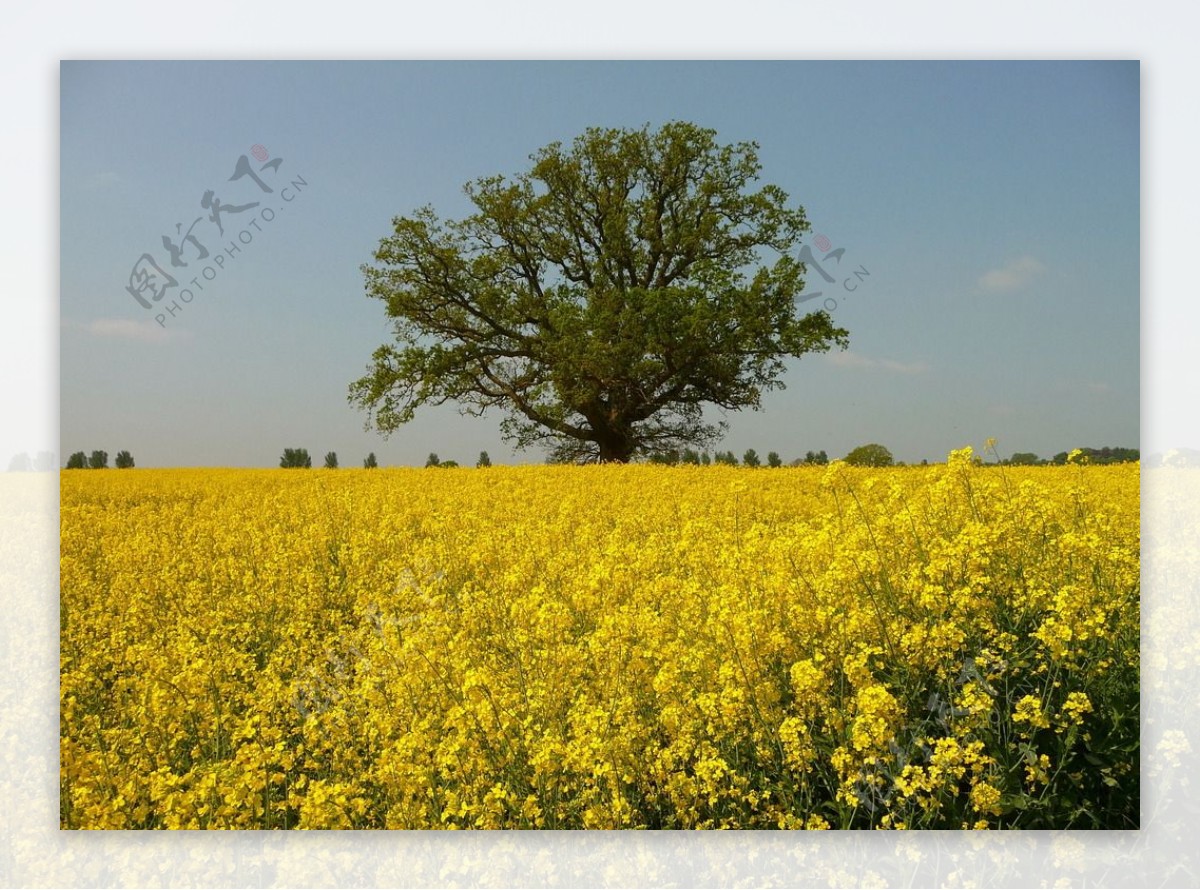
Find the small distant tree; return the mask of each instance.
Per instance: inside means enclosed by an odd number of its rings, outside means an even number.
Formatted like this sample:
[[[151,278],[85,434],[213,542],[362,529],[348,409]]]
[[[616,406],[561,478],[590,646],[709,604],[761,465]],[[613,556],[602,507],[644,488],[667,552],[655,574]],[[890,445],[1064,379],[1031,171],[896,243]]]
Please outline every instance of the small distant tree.
[[[742,461],[745,466],[753,468],[761,467],[761,461],[755,449],[749,448],[744,453]]]
[[[23,452],[13,456],[8,467],[8,472],[27,472],[33,469],[33,464],[27,453]]]
[[[1052,459],[1052,463],[1056,465],[1065,465],[1068,460],[1068,452],[1064,451],[1056,454]]]
[[[701,461],[701,456],[699,451],[689,447],[684,449],[680,457],[680,462],[684,464],[693,465],[700,465]]]
[[[782,461],[780,456],[776,451],[771,451],[768,455],[767,462],[769,467],[774,468],[778,468],[782,466]]]
[[[66,465],[66,469],[84,469],[87,465],[87,459],[86,455],[83,451],[79,451],[72,454],[69,458]]]
[[[430,453],[426,461],[425,466],[427,468],[440,466],[441,462],[436,453]]]
[[[856,447],[845,458],[846,463],[853,466],[874,467],[885,467],[892,466],[894,462],[893,457],[889,450],[885,447],[875,443]]]
[[[88,461],[88,468],[93,469],[104,469],[108,468],[108,455],[106,451],[100,450],[94,450],[91,455]]]
[[[303,448],[285,448],[280,464],[280,468],[311,468],[312,465],[311,458],[307,450]]]
[[[336,453],[331,451],[326,454],[324,462],[324,468],[329,469],[338,469],[338,462]]]
[[[478,459],[476,463],[476,468],[482,468],[491,467],[492,463],[487,451],[481,451]]]
[[[731,451],[725,451],[715,453],[714,461],[719,464],[734,466],[738,466],[738,460],[735,454]]]
[[[363,465],[365,469],[373,469],[379,467],[375,455],[372,451],[364,461]]]
[[[804,464],[817,465],[825,465],[829,463],[828,456],[824,450],[816,451],[808,450],[804,459]]]
[[[1025,453],[1019,452],[1013,454],[1010,460],[1010,464],[1016,466],[1030,466],[1038,464],[1039,460],[1038,456],[1034,453]]]
[[[710,456],[706,451],[701,453],[700,458],[700,464],[704,466],[709,466],[713,462]]]
[[[453,460],[447,460],[440,462],[437,466],[440,468],[455,468],[459,466],[457,462]]]
[[[128,450],[123,450],[117,453],[115,460],[115,464],[116,468],[121,469],[133,468],[135,464],[134,460],[131,454]]]

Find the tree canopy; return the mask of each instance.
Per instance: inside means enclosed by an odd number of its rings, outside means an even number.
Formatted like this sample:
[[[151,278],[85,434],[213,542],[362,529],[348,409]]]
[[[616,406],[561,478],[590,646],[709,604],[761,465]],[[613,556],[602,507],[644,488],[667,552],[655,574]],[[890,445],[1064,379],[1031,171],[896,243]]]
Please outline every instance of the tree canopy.
[[[281,468],[311,468],[312,464],[311,458],[307,450],[303,448],[285,448],[284,452],[279,463]]]
[[[756,143],[718,144],[715,131],[675,121],[656,131],[590,128],[568,148],[558,141],[534,153],[527,174],[478,178],[464,188],[476,211],[461,220],[441,220],[429,205],[396,219],[364,271],[367,294],[384,302],[396,341],[377,348],[367,374],[350,386],[350,402],[368,411],[368,424],[387,434],[413,419],[418,407],[455,402],[466,413],[480,415],[493,407],[507,413],[501,430],[519,446],[548,445],[552,460],[628,460],[638,454],[714,442],[725,427],[703,417],[706,404],[727,410],[759,406],[763,391],[780,386],[785,359],[847,345],[848,335],[823,311],[799,314],[795,298],[804,290],[804,267],[794,252],[809,226],[802,207],[789,207],[786,192],[773,184],[752,190],[760,171]]]
[[[874,443],[857,447],[846,456],[845,461],[848,465],[871,467],[888,467],[893,465],[894,460],[890,451],[882,445]]]

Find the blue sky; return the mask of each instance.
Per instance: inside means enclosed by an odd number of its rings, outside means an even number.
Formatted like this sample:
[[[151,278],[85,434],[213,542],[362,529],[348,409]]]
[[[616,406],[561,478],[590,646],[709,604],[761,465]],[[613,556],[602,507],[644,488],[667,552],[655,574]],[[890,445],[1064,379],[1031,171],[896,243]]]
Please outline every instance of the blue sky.
[[[791,362],[782,389],[766,395],[762,410],[730,414],[724,449],[778,451],[786,460],[819,448],[836,457],[865,442],[882,442],[901,460],[941,459],[948,450],[995,436],[1001,454],[1030,450],[1045,456],[1080,445],[1138,446],[1139,438],[1139,64],[1111,62],[722,62],[64,63],[61,70],[60,452],[129,449],[140,466],[274,466],[285,447],[305,447],[317,458],[336,450],[343,465],[357,465],[372,450],[383,465],[423,463],[428,452],[469,463],[485,448],[496,462],[541,460],[539,451],[515,452],[499,437],[499,417],[463,418],[453,408],[429,409],[388,439],[368,430],[345,394],[390,331],[381,304],[365,296],[360,268],[397,216],[428,203],[449,218],[470,212],[461,186],[480,175],[522,173],[532,151],[595,125],[637,127],[681,118],[715,129],[721,142],[758,141],[763,181],[781,185],[834,246],[845,248],[840,268],[868,270],[852,293],[838,285],[833,317],[850,331],[850,351]],[[245,229],[251,236],[163,327],[124,288],[144,251],[171,270],[161,238],[205,215],[200,199],[210,188],[226,206],[259,201],[259,208],[224,215],[224,237],[206,217],[192,230],[212,254],[203,263],[184,250],[193,277]],[[260,174],[276,190],[267,195],[246,178],[229,183],[236,161],[256,144],[282,163]],[[275,213],[252,230],[241,224],[265,208]]]

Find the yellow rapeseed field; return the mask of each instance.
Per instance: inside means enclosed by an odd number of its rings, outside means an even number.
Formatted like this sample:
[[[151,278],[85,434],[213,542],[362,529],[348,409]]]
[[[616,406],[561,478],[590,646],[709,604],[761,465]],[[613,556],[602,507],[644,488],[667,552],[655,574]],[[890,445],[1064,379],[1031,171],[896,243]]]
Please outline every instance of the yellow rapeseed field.
[[[885,469],[617,466],[351,470],[133,470],[61,474],[61,826],[65,828],[1136,828],[1138,819],[1139,505],[1138,466],[980,467],[966,448],[941,465]]]

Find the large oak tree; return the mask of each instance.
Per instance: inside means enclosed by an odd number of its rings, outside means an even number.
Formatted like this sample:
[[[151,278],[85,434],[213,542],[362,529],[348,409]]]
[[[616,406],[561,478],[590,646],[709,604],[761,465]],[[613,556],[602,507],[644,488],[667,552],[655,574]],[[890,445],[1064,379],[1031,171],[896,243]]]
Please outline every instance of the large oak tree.
[[[553,459],[618,461],[673,447],[712,444],[725,425],[704,418],[705,405],[730,410],[759,406],[762,392],[781,385],[785,359],[847,345],[847,334],[822,310],[801,315],[796,304],[805,271],[794,250],[809,227],[802,207],[788,207],[788,195],[774,184],[754,189],[760,171],[756,142],[718,145],[715,131],[676,121],[656,131],[590,128],[568,148],[556,142],[534,153],[528,174],[480,178],[464,188],[477,211],[461,220],[441,220],[430,206],[393,220],[394,229],[363,268],[368,295],[383,300],[397,340],[376,350],[368,374],[350,386],[350,397],[385,434],[412,420],[417,407],[453,402],[472,415],[494,408],[507,412],[502,430],[520,446],[548,444]]]

